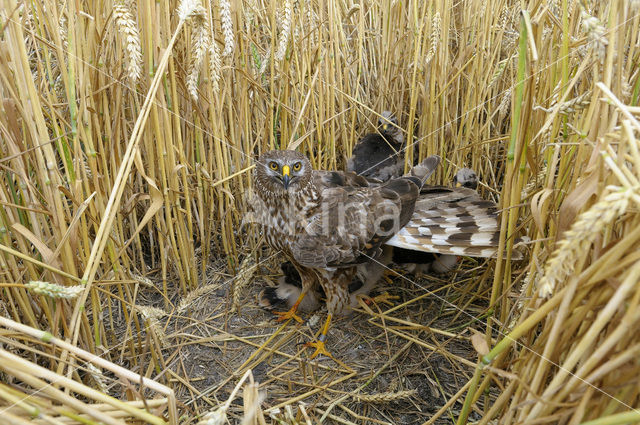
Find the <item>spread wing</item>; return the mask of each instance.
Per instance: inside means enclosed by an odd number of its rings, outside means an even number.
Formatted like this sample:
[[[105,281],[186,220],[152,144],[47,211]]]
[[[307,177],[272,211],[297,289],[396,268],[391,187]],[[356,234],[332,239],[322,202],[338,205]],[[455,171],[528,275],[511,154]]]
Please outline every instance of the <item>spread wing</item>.
[[[381,185],[374,186],[368,184],[366,179],[360,178],[352,173],[330,172],[320,172],[316,177],[317,181],[325,183],[321,187],[323,203],[321,209],[310,218],[303,234],[292,240],[290,248],[295,260],[303,266],[318,268],[345,267],[365,262],[381,253],[381,246],[409,221],[412,215],[422,182],[420,178],[409,176],[393,179]]]
[[[418,251],[480,257],[494,257],[498,246],[500,231],[499,214],[495,203],[483,199],[473,190],[465,188],[451,188],[440,186],[422,187],[420,197],[416,202],[414,214],[406,226],[387,242],[387,245]],[[514,250],[512,258],[516,259],[522,254]]]

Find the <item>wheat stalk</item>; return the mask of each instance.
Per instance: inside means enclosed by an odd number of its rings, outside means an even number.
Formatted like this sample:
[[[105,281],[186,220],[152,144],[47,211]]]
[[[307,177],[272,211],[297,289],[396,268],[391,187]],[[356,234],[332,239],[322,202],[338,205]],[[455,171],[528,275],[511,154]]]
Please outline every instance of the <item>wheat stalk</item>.
[[[94,365],[90,363],[86,363],[87,369],[92,378],[97,385],[101,392],[108,394],[108,388],[105,382],[105,378],[103,372],[99,368]]]
[[[177,314],[181,314],[188,308],[190,304],[204,295],[220,287],[220,283],[212,283],[198,288],[188,293],[187,296],[183,297],[176,309]]]
[[[142,55],[140,37],[137,25],[133,17],[133,15],[128,5],[123,2],[119,2],[113,5],[113,16],[119,32],[125,36],[125,45],[127,68],[127,75],[131,82],[137,82],[142,75]]]
[[[573,272],[574,266],[578,259],[586,254],[589,247],[600,234],[601,230],[622,215],[626,211],[633,193],[632,189],[622,189],[618,187],[607,187],[609,193],[600,201],[594,205],[588,210],[580,215],[571,227],[565,234],[564,239],[558,243],[557,247],[547,264],[544,274],[538,283],[539,295],[544,298],[551,296],[554,292],[557,285]]]
[[[282,17],[281,24],[282,25],[278,47],[276,51],[275,58],[278,62],[283,60],[285,56],[289,40],[291,34],[292,14],[292,4],[291,0],[286,0],[284,6],[284,16]]]
[[[269,63],[271,59],[271,50],[270,46],[262,59],[261,60],[261,64],[258,73],[260,75],[264,74]]]
[[[210,39],[210,31],[208,26],[208,22],[206,18],[206,11],[202,6],[195,10],[191,16],[191,21],[193,24],[193,29],[191,35],[191,42],[192,46],[191,53],[191,59],[188,72],[187,81],[187,87],[193,99],[197,101],[198,95],[197,89],[198,87],[198,78],[200,73],[200,69],[205,58],[207,52],[216,41]]]
[[[244,374],[242,378],[238,382],[227,399],[227,401],[214,410],[204,415],[202,419],[196,425],[220,425],[227,422],[227,412],[237,393],[244,382],[248,379],[250,380],[250,386],[254,384],[252,372],[249,368]]]
[[[255,274],[256,268],[255,260],[252,255],[248,255],[242,262],[240,266],[232,287],[232,311],[238,311],[241,304],[241,298],[243,294],[243,289],[251,283],[253,275]]]
[[[504,91],[500,102],[497,109],[498,109],[500,115],[503,116],[507,113],[511,105],[511,89],[507,89],[509,90]]]
[[[133,273],[131,276],[131,278],[138,282],[140,284],[146,287],[151,288],[155,288],[155,286],[152,280],[145,276],[143,276],[139,274]]]
[[[219,84],[221,68],[221,59],[220,54],[215,40],[213,37],[209,46],[209,72],[213,91],[216,95],[219,91]]]
[[[499,79],[500,77],[503,73],[505,69],[507,64],[512,58],[511,56],[506,58],[499,62],[497,67],[492,76],[489,82],[489,87],[493,86]]]
[[[167,336],[162,327],[160,323],[159,319],[167,315],[167,313],[163,310],[159,308],[151,306],[136,306],[136,308],[147,322],[149,325],[149,329],[158,339],[162,345],[165,346],[167,342]]]
[[[31,281],[24,286],[33,292],[39,295],[44,295],[56,299],[60,298],[63,299],[72,299],[77,297],[84,289],[84,285],[70,286],[64,286],[53,283],[41,281]]]
[[[206,413],[202,418],[196,425],[221,425],[225,423],[227,419],[226,410],[227,410],[225,406],[222,406],[217,409],[213,411]]]
[[[182,0],[179,4],[176,12],[180,21],[186,21],[193,16],[201,16],[206,13],[202,5],[200,0]]]
[[[521,195],[521,199],[525,199],[529,197],[529,195],[535,191],[540,185],[544,180],[548,172],[546,163],[540,169],[536,176],[527,183],[522,190]]]
[[[581,7],[580,16],[582,20],[582,26],[587,35],[589,42],[589,44],[594,51],[601,64],[604,62],[608,41],[605,35],[606,31],[605,27],[597,17],[593,16],[583,7]]]
[[[67,20],[66,15],[64,11],[62,11],[59,18],[58,23],[58,32],[63,46],[65,50],[68,49],[68,37]]]
[[[430,48],[426,56],[425,65],[429,64],[435,55],[441,36],[441,20],[440,13],[436,12],[433,17],[430,38]]]
[[[229,0],[220,0],[219,4],[220,8],[220,16],[223,34],[225,43],[223,54],[226,57],[232,55],[234,48],[234,39],[233,26],[231,16],[231,6]]]
[[[591,91],[586,91],[576,97],[562,103],[559,110],[559,113],[564,114],[574,113],[578,111],[583,109],[590,104]]]

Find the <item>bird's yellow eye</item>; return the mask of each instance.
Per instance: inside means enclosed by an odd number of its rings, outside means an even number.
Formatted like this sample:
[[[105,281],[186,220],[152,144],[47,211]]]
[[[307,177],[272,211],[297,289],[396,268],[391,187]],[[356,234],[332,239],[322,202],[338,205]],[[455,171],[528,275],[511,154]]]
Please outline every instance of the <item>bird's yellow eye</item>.
[[[276,162],[270,162],[269,166],[271,170],[277,170],[278,168],[278,166]]]
[[[293,169],[295,171],[299,171],[301,168],[301,164],[302,163],[298,162],[294,164]]]

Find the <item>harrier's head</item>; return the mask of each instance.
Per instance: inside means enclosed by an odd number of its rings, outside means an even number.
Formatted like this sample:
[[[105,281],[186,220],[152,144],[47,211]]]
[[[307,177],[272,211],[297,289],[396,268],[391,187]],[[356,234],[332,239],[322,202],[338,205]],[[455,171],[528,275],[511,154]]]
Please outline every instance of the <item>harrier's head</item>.
[[[453,182],[455,187],[464,187],[476,190],[478,185],[478,179],[476,173],[472,170],[468,168],[463,168],[458,171],[454,177]]]
[[[397,129],[398,121],[396,117],[389,111],[383,111],[378,119],[378,125],[380,133],[389,132],[393,132]]]
[[[313,170],[309,161],[303,154],[292,150],[272,150],[263,154],[258,158],[256,166],[255,175],[257,183],[265,189],[274,193],[282,193],[289,190],[294,191],[305,187],[311,180]]]

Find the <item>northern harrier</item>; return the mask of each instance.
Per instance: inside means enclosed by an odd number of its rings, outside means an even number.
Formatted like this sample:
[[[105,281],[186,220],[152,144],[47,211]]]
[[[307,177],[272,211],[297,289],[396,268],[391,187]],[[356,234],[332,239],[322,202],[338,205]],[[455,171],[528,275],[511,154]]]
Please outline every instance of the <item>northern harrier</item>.
[[[328,316],[318,341],[308,344],[317,348],[312,358],[321,353],[328,355],[324,343],[333,315],[348,312],[352,301],[348,287],[362,278],[364,283],[376,282],[384,269],[385,263],[382,259],[384,244],[421,251],[465,255],[492,256],[498,239],[498,229],[495,204],[481,199],[472,189],[422,185],[440,161],[437,156],[429,157],[405,176],[391,179],[385,183],[373,183],[362,177],[350,172],[315,171],[306,157],[294,151],[270,151],[259,157],[254,174],[255,189],[258,198],[253,206],[255,220],[259,223],[268,244],[284,253],[300,276],[302,290],[288,312],[278,313],[282,321],[291,318],[302,321],[295,313],[308,293],[312,293],[316,304],[320,286],[326,297]]]
[[[393,263],[410,273],[446,273],[452,270],[458,262],[460,256],[419,251],[412,249],[394,247],[386,245],[384,249],[384,256],[377,260],[385,266]],[[287,261],[281,264],[281,268],[283,275],[279,278],[277,286],[264,288],[259,297],[259,302],[262,307],[272,309],[286,305],[290,308],[295,302],[303,289],[300,276],[291,262]],[[375,287],[382,276],[384,269],[373,264],[366,267],[358,267],[354,281],[349,286],[350,304],[353,308],[358,306],[357,295],[368,295]],[[454,187],[463,187],[475,190],[479,184],[476,173],[467,167],[458,171],[453,179]],[[303,311],[313,311],[320,307],[321,301],[325,296],[323,291],[317,291],[312,288],[307,294],[298,308]]]
[[[377,133],[369,133],[359,140],[353,149],[352,156],[347,163],[347,170],[367,178],[383,182],[401,175],[404,167],[404,157],[403,153],[404,137],[402,131],[398,126],[398,122],[391,112],[383,111],[378,121]]]
[[[306,157],[296,151],[268,151],[258,159],[254,173],[254,185],[258,200],[252,206],[254,220],[261,225],[263,233],[268,244],[286,255],[300,275],[302,291],[290,310],[279,314],[282,320],[291,318],[302,321],[296,314],[296,310],[308,292],[320,285],[326,296],[328,316],[318,341],[308,345],[317,348],[312,357],[322,354],[330,355],[323,346],[333,315],[348,311],[350,306],[348,288],[360,268],[365,271],[385,267],[376,260],[383,254],[382,245],[411,219],[423,183],[440,162],[438,156],[430,157],[412,169],[410,174],[371,186],[366,179],[353,173],[314,171]]]

